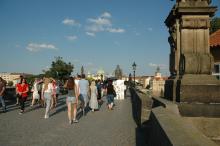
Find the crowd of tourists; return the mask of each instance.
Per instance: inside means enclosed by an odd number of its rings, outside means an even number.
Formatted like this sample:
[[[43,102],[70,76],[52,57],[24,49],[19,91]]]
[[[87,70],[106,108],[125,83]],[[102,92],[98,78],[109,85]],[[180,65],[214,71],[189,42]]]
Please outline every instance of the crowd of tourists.
[[[109,110],[113,110],[114,103],[115,91],[114,87],[112,84],[112,80],[104,81],[100,80],[96,80],[88,81],[85,76],[85,74],[75,76],[71,76],[64,82],[63,88],[67,91],[65,95],[66,97],[67,112],[69,123],[70,124],[74,123],[78,123],[77,114],[81,114],[85,116],[88,111],[94,112],[99,110],[103,102],[103,97],[106,96],[107,100],[107,107]],[[36,105],[46,109],[45,110],[44,119],[49,119],[51,110],[57,107],[61,84],[56,80],[52,78],[35,79],[35,80],[31,87],[23,76],[20,76],[20,82],[16,84],[16,105],[19,106],[20,104],[20,110],[19,114],[25,114],[25,104],[29,96],[29,92],[31,92],[31,96],[32,98],[30,106],[31,108]],[[2,104],[3,112],[6,112],[6,105],[4,99],[4,94],[6,87],[6,82],[0,77],[0,100]]]

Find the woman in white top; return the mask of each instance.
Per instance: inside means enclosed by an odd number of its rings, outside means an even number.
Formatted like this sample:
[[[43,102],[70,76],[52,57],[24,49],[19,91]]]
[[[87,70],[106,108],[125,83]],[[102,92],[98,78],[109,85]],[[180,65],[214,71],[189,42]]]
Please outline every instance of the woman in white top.
[[[46,107],[45,116],[44,118],[46,119],[49,118],[49,112],[51,104],[52,94],[53,90],[53,86],[50,79],[49,78],[45,78],[44,81],[44,83],[42,87],[42,96],[46,103]]]
[[[34,105],[36,100],[39,100],[39,96],[37,87],[38,83],[38,79],[35,79],[35,81],[32,88],[32,93],[33,91],[32,96],[32,101],[31,106],[33,106]]]
[[[95,82],[96,81],[92,81],[91,83],[90,90],[90,95],[91,99],[90,100],[89,105],[93,112],[96,110],[94,109],[98,109],[98,105],[97,94],[98,96],[97,88]]]

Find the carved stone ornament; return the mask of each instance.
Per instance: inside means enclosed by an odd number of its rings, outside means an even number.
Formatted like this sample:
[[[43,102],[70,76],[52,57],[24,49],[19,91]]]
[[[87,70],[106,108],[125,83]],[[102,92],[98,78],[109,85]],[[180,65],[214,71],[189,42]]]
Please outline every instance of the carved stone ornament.
[[[195,28],[193,29],[205,28],[205,29],[210,27],[210,21],[209,21],[207,17],[207,19],[205,18],[183,18],[181,22],[181,27],[184,28]]]
[[[200,2],[204,3],[204,2],[208,5],[213,1],[211,0],[176,0],[177,3],[200,3],[198,2],[202,3]]]

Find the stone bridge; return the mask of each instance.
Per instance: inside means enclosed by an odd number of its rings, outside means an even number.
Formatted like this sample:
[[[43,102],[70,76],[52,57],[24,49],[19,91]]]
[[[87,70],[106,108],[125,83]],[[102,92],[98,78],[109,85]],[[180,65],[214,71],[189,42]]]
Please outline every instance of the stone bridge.
[[[103,98],[104,102],[99,111],[93,112],[88,111],[86,116],[82,116],[82,113],[78,112],[79,123],[70,125],[68,122],[65,96],[60,96],[57,108],[51,111],[51,117],[48,119],[44,119],[44,115],[45,109],[37,106],[30,108],[30,99],[26,105],[26,111],[23,115],[19,115],[19,107],[15,105],[15,101],[13,101],[9,98],[6,102],[8,105],[8,111],[5,113],[0,113],[0,145],[5,146],[35,145],[37,146],[52,145],[56,146],[60,145],[89,146],[93,145],[96,146],[182,146],[215,146],[220,145],[220,128],[219,124],[220,120],[219,115],[220,111],[218,105],[213,105],[213,110],[209,111],[216,111],[211,114],[206,111],[207,115],[212,115],[208,118],[202,117],[196,117],[190,110],[191,107],[177,106],[179,105],[169,101],[158,97],[152,97],[141,90],[131,88],[126,91],[126,98],[123,100],[116,100],[114,110],[109,111],[106,106],[105,96]]]

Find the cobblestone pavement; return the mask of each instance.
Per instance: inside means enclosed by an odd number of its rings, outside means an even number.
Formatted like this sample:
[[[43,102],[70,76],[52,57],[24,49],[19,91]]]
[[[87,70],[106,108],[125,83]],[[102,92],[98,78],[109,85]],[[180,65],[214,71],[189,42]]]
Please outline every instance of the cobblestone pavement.
[[[27,103],[26,111],[23,115],[19,115],[19,110],[17,106],[13,104],[8,107],[8,112],[4,113],[0,113],[0,145],[3,146],[69,146],[127,146],[144,145],[143,139],[137,129],[137,127],[132,117],[132,110],[131,101],[129,95],[128,95],[125,100],[115,101],[116,106],[113,111],[109,111],[106,106],[106,102],[104,102],[100,110],[93,113],[90,111],[84,116],[79,116],[82,114],[78,112],[79,118],[79,123],[74,124],[70,125],[67,118],[67,109],[65,99],[65,97],[59,97],[59,104],[57,108],[51,111],[51,115],[49,119],[44,119],[44,115],[45,109],[37,107],[30,108],[29,106],[30,102]]]

